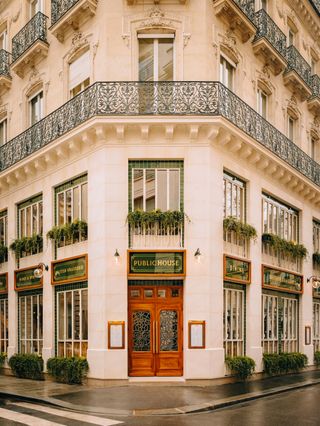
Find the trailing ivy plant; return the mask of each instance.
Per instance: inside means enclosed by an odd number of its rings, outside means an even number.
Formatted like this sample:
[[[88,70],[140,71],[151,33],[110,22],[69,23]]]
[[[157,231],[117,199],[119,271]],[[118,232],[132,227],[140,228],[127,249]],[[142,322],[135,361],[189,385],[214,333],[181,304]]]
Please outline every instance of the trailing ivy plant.
[[[25,255],[29,255],[34,254],[42,250],[43,240],[43,239],[42,235],[36,234],[32,235],[34,236],[28,237],[24,237],[15,239],[10,245],[9,247],[11,251],[15,253],[16,260],[18,260]]]
[[[168,226],[178,226],[182,224],[187,216],[183,211],[174,210],[162,211],[158,209],[150,211],[145,211],[138,209],[128,213],[127,218],[127,223],[132,226],[147,225],[158,223],[159,225]]]
[[[47,232],[47,238],[55,242],[56,246],[63,241],[70,242],[74,242],[78,240],[86,240],[88,233],[88,226],[86,221],[79,220],[72,221],[74,222],[58,226],[54,226],[52,229]]]
[[[307,256],[308,252],[306,248],[303,244],[299,244],[293,241],[288,241],[274,234],[268,233],[264,233],[262,236],[262,242],[273,248],[274,250],[279,252],[285,255],[290,256],[295,259],[303,259]]]
[[[320,254],[319,252],[315,252],[314,254],[313,252],[313,264],[319,266],[320,266]]]
[[[7,261],[8,251],[7,245],[6,247],[3,243],[2,241],[0,244],[0,263],[3,263]]]
[[[248,240],[255,240],[257,237],[257,233],[256,229],[252,226],[246,223],[241,222],[240,220],[235,217],[231,216],[227,216],[223,221],[223,228],[225,232],[233,232],[240,238],[242,238]]]
[[[255,369],[255,361],[251,358],[247,356],[236,356],[234,357],[227,357],[225,361],[225,362],[227,366],[236,377],[243,381],[248,379],[253,373]]]

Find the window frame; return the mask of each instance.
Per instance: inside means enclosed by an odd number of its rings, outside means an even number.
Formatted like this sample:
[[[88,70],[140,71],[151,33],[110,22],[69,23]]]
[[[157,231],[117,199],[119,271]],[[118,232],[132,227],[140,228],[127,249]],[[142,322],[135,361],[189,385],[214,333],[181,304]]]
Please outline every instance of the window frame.
[[[34,235],[43,235],[43,204],[42,195],[40,195],[18,204],[17,209],[18,222],[17,231],[18,238],[28,237],[32,237]],[[27,223],[27,210],[30,209],[30,234],[27,233],[28,228]],[[36,232],[34,232],[33,208],[36,206]],[[22,233],[22,223],[25,228]]]
[[[259,87],[258,86],[257,93],[257,111],[266,121],[268,118],[268,106],[269,96],[264,90]],[[263,96],[265,99],[265,114],[263,114]]]
[[[320,300],[313,300],[313,338],[314,352],[316,351],[320,351]]]
[[[42,88],[30,96],[29,97],[28,101],[29,111],[29,120],[30,126],[33,126],[44,118],[44,93]],[[33,107],[32,101],[37,98],[39,98],[38,105],[38,106],[39,120],[33,122],[32,117],[33,112],[32,105]]]
[[[314,219],[313,222],[313,251],[316,252],[320,253],[320,222]]]
[[[0,233],[0,243],[3,243],[6,247],[8,244],[8,216],[6,208],[5,210],[1,211],[0,214],[0,222],[3,222],[3,229],[4,237],[3,240]]]
[[[233,91],[235,86],[235,82],[236,64],[222,52],[220,52],[219,71],[219,81],[231,91]],[[229,65],[231,70],[232,70],[231,75],[231,87],[229,87],[229,81],[227,69],[227,64]],[[227,83],[226,80],[226,76],[227,78]]]
[[[223,302],[223,342],[225,354],[225,357],[241,356],[245,355],[245,305],[246,293],[245,288],[237,288],[224,287]],[[230,322],[228,322],[228,309],[230,306]],[[233,316],[234,308],[236,311],[236,317]],[[234,323],[233,318],[236,318],[235,323],[235,327],[233,327]],[[236,333],[235,337],[233,334],[234,330]],[[228,337],[228,330],[230,334]]]
[[[44,326],[43,318],[43,295],[42,291],[34,293],[29,291],[28,293],[22,293],[18,295],[18,302],[19,324],[19,353],[36,353],[40,355],[42,354],[43,344],[43,324]],[[36,297],[36,338],[34,335],[34,313],[33,308],[34,304],[33,301]],[[35,351],[33,350],[29,351],[27,349],[27,343],[29,343],[31,348],[34,342],[36,342],[37,350]],[[30,334],[28,331],[28,325],[27,318],[29,313],[30,317]],[[27,300],[30,300],[30,313],[28,310],[28,305]],[[24,308],[23,310],[22,303],[24,299]],[[24,318],[24,322],[22,322],[22,315]],[[24,351],[22,348],[24,342]]]
[[[223,177],[223,183],[224,199],[223,204],[224,214],[224,218],[231,216],[235,217],[242,222],[246,222],[246,182],[235,176],[225,171],[224,170]],[[238,212],[238,205],[236,214],[233,214],[233,195],[235,191],[237,193],[236,197],[239,201],[240,205],[240,215]],[[230,202],[231,214],[227,214],[229,209],[227,207],[227,203],[228,197],[227,199],[228,183],[231,190]]]
[[[55,188],[55,225],[60,226],[71,223],[77,219],[83,221],[87,222],[88,218],[88,175],[84,175],[77,178],[71,180]],[[79,196],[78,205],[79,217],[77,218],[74,217],[74,189],[79,187]],[[71,222],[68,222],[67,217],[67,211],[68,207],[66,202],[67,198],[67,191],[71,191]],[[63,215],[64,219],[63,223],[60,223],[59,198],[59,194],[63,194]],[[86,186],[87,186],[86,197],[86,202],[84,206],[82,202],[83,198],[82,187]],[[83,214],[85,209],[86,209],[85,215]]]
[[[3,128],[3,132],[4,138],[3,136],[3,141],[0,140],[0,147],[4,145],[8,142],[8,121],[6,116],[0,120],[0,127],[2,124]]]
[[[8,297],[6,294],[5,297],[0,297],[0,353],[6,353],[7,351],[8,346],[9,342],[9,337],[8,316]],[[1,319],[5,319],[2,322]]]

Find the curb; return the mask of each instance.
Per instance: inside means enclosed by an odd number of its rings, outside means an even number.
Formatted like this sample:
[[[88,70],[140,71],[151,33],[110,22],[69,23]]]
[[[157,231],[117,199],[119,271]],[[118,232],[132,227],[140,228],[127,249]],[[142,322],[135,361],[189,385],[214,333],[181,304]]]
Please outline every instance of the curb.
[[[268,389],[268,390],[247,393],[242,396],[238,395],[234,397],[226,398],[218,400],[212,400],[205,403],[172,408],[158,409],[143,409],[123,410],[100,407],[96,407],[81,405],[81,406],[50,397],[49,398],[28,396],[9,392],[0,391],[0,397],[11,398],[36,403],[44,403],[73,411],[84,412],[99,415],[108,415],[124,417],[133,416],[133,417],[146,416],[167,416],[207,412],[221,409],[246,402],[264,398],[270,396],[320,384],[320,379],[316,379],[300,383]]]

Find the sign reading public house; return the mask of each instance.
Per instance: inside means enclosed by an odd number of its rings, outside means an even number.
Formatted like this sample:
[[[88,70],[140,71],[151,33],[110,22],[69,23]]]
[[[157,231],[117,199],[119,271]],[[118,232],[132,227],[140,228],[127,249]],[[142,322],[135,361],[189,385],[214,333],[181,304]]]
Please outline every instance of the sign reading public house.
[[[224,280],[234,282],[246,284],[250,284],[251,280],[251,263],[248,261],[224,255]]]
[[[7,293],[8,289],[8,273],[2,273],[4,274],[0,274],[0,294],[5,293]]]
[[[15,282],[14,280],[15,289],[16,291],[33,289],[36,288],[41,288],[43,284],[43,278],[36,278],[34,275],[34,270],[38,267],[36,266],[35,266],[27,268],[14,271]]]
[[[128,251],[128,277],[132,276],[173,277],[180,277],[185,276],[185,250],[175,251],[159,251]]]
[[[268,267],[263,265],[262,270],[263,287],[272,289],[276,289],[280,291],[292,292],[293,293],[302,294],[303,290],[303,276],[289,272],[284,270],[280,270]]]
[[[61,284],[73,282],[78,281],[87,280],[88,275],[87,258],[87,254],[79,256],[53,262],[52,261],[51,276],[51,282],[53,285],[57,284]]]

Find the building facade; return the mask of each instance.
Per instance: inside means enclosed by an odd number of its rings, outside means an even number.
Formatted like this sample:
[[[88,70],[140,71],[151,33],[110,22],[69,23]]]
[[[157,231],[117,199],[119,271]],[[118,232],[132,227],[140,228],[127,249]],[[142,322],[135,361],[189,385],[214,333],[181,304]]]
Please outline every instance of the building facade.
[[[320,8],[317,0],[274,1],[234,0],[3,0],[0,14],[0,353],[40,353],[45,361],[52,356],[87,356],[91,378],[124,379],[135,376],[178,376],[187,379],[224,377],[227,373],[224,357],[242,355],[252,356],[261,372],[263,353],[304,352],[312,365],[314,351],[320,350],[320,299],[316,288],[320,271]]]

